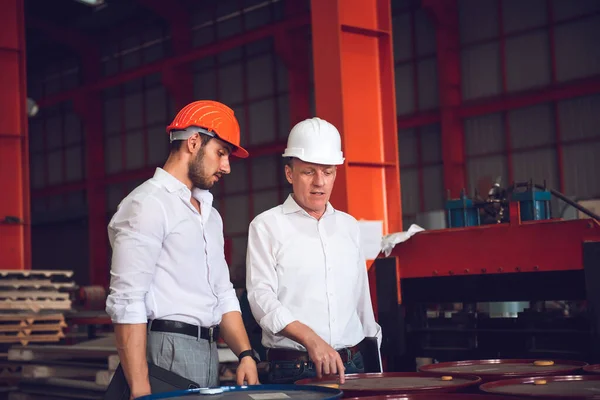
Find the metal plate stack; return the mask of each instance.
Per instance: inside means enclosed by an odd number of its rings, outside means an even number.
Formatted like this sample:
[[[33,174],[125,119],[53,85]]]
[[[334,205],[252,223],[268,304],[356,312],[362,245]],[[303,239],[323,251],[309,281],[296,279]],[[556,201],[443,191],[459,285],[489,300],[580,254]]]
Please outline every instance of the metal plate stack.
[[[337,388],[343,391],[344,398],[355,397],[364,397],[368,396],[432,392],[440,393],[457,392],[466,390],[475,387],[481,383],[481,378],[471,375],[453,376],[449,375],[445,376],[434,376],[422,373],[415,372],[413,373],[380,373],[354,374],[346,375],[346,379],[345,383],[340,385],[337,378],[329,377],[299,380],[295,383],[299,385],[320,385]]]
[[[451,375],[458,377],[465,375],[475,375],[481,377],[483,383],[505,379],[565,375],[569,375],[577,372],[588,364],[584,362],[567,360],[545,360],[523,359],[495,359],[491,360],[472,360],[440,363],[423,366],[418,369],[423,373],[436,376]]]

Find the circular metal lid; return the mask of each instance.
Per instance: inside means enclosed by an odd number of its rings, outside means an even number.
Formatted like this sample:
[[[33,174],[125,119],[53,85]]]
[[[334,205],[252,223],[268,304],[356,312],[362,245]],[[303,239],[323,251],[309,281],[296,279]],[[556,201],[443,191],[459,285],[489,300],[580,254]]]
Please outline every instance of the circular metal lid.
[[[342,392],[338,389],[324,387],[314,386],[282,385],[255,385],[253,386],[228,386],[212,388],[205,388],[184,390],[150,395],[137,398],[136,400],[170,400],[184,398],[208,400],[298,400],[330,400],[342,398]]]
[[[510,395],[514,395],[524,397],[536,397],[544,399],[600,399],[600,376],[590,375],[567,375],[563,376],[529,377],[525,378],[508,379],[486,383],[480,386],[480,390],[491,394]]]
[[[578,361],[566,360],[530,359],[493,359],[489,360],[471,360],[451,362],[447,362],[422,366],[419,370],[425,373],[438,375],[449,374],[459,375],[466,374],[479,376],[486,381],[516,377],[560,375],[567,375],[579,370],[588,364],[587,363]]]
[[[584,367],[583,368],[584,371],[588,373],[596,374],[600,374],[600,364],[591,364],[593,365],[588,365]]]
[[[481,394],[443,393],[431,393],[429,394],[410,394],[388,395],[349,398],[346,400],[525,400],[521,397]]]
[[[305,379],[295,382],[299,385],[323,385],[329,387],[337,387],[343,391],[345,397],[352,396],[360,396],[380,394],[402,394],[428,391],[435,392],[452,392],[461,390],[471,386],[478,385],[481,381],[480,377],[469,375],[453,376],[449,374],[446,376],[434,376],[422,373],[415,372],[413,373],[382,373],[350,374],[345,376],[346,380],[344,384],[340,385],[337,377],[328,377],[309,379]]]

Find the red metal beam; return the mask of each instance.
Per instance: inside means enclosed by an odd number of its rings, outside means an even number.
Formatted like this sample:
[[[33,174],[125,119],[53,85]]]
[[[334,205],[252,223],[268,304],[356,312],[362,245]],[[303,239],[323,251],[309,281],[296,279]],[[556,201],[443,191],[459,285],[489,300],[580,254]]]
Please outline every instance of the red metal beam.
[[[386,0],[311,0],[311,10],[316,109],[317,115],[331,122],[340,130],[346,164],[338,170],[335,189],[332,195],[332,205],[361,219],[383,221],[384,233],[402,230],[402,223],[395,98],[394,69],[390,2]],[[369,189],[365,190],[364,182],[369,182]],[[368,140],[364,139],[368,132]]]
[[[466,185],[466,170],[464,149],[465,145],[463,122],[458,113],[460,107],[462,103],[461,86],[461,64],[459,22],[459,8],[457,0],[423,0],[423,6],[433,18],[435,23],[440,107],[441,135],[444,185],[453,198],[458,198]]]
[[[31,269],[30,229],[29,164],[28,127],[26,103],[26,72],[24,11],[23,0],[11,0],[3,2],[3,9],[0,15],[0,92],[0,115],[2,119],[0,134],[0,184],[2,191],[0,198],[0,269]],[[5,217],[14,217],[20,220],[13,223],[5,222]]]
[[[281,34],[287,30],[310,24],[310,19],[308,15],[301,15],[250,31],[245,32],[214,43],[203,47],[191,49],[183,54],[174,56],[131,70],[122,72],[114,76],[101,79],[93,83],[87,84],[75,89],[42,99],[38,103],[41,107],[45,107],[57,104],[64,101],[72,99],[79,95],[83,95],[92,91],[99,91],[111,87],[152,74],[162,72],[165,70],[199,59],[210,56],[253,42],[276,35]]]

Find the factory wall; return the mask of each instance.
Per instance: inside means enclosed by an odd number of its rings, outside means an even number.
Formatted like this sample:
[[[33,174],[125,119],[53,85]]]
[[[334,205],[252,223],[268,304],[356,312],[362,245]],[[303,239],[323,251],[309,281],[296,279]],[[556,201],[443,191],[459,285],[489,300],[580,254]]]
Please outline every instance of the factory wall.
[[[524,4],[511,0],[460,0],[462,92],[465,105],[568,82],[600,74],[600,49],[593,43],[600,33],[600,3],[593,0],[565,1],[532,0]],[[232,162],[232,173],[214,188],[215,206],[224,218],[232,280],[242,285],[248,223],[255,215],[282,202],[291,190],[284,179],[280,152],[275,150],[290,130],[288,72],[276,50],[274,41],[270,37],[193,62],[194,98],[213,98],[229,104],[238,116],[242,130],[242,144],[256,150],[257,157]],[[543,100],[533,106],[492,114],[477,114],[464,119],[467,183],[468,193],[500,175],[503,183],[519,180],[545,181],[552,187],[579,198],[600,197],[599,163],[600,145],[600,96],[589,96],[552,102]],[[88,283],[88,235],[86,193],[85,133],[71,100],[42,110],[30,123],[33,259],[33,268],[75,269],[77,282]],[[399,124],[402,199],[405,228],[422,212],[443,209],[445,196],[440,124],[430,117],[407,128],[401,122],[423,115],[436,115],[439,105],[435,28],[429,15],[414,0],[392,1],[397,112]],[[107,223],[124,196],[161,166],[168,153],[168,140],[164,129],[176,113],[173,99],[165,87],[159,73],[105,89],[102,93],[107,207]],[[219,1],[214,14],[198,13],[192,17],[193,46],[201,47],[282,19],[286,0]],[[158,23],[110,41],[102,49],[102,72],[109,77],[172,55],[169,26]],[[68,57],[56,65],[42,66],[29,76],[29,96],[39,99],[80,85],[81,67],[76,57]],[[240,15],[239,3],[246,8]]]
[[[600,2],[592,0],[571,1],[551,0],[533,0],[525,2],[514,0],[459,0],[461,54],[462,96],[465,105],[510,99],[518,93],[542,91],[546,88],[555,88],[600,74],[600,47],[595,43],[600,34]],[[491,114],[478,113],[464,119],[467,194],[473,195],[475,189],[486,190],[499,176],[503,185],[530,180],[551,187],[579,200],[600,197],[600,119],[600,94],[554,101],[542,95],[536,104]],[[434,29],[423,10],[400,12],[395,18],[395,41],[397,104],[399,122],[437,107],[435,69],[435,46],[431,44]],[[418,214],[443,207],[444,194],[439,124],[429,124],[399,131],[403,211],[405,224],[414,222]]]

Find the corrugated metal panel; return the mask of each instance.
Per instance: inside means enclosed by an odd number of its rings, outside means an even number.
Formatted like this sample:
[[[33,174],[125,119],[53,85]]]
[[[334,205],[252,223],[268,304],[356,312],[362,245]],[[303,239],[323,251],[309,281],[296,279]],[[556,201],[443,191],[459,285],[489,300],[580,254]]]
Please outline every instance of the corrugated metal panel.
[[[143,134],[142,130],[137,129],[135,130],[128,131],[125,138],[126,164],[125,168],[128,170],[133,170],[141,168],[144,166],[144,150]]]
[[[247,65],[248,98],[254,98],[273,94],[274,88],[274,73],[271,53],[265,55],[259,56],[248,60]]]
[[[121,136],[110,136],[105,139],[105,172],[108,174],[119,172],[122,170],[122,158]]]
[[[507,91],[512,92],[541,87],[549,85],[551,81],[551,68],[549,42],[547,30],[546,29],[508,38],[506,40]]]
[[[425,167],[423,170],[423,177],[424,201],[425,211],[444,209],[444,202],[445,194],[443,179],[443,167],[441,166],[435,166]]]
[[[277,137],[287,139],[288,134],[291,128],[290,124],[289,103],[289,96],[286,94],[278,97],[278,106],[279,126],[277,130]]]
[[[275,103],[274,99],[267,99],[263,101],[251,103],[249,106],[249,126],[250,144],[255,145],[265,143],[273,143],[276,139],[275,114]]]
[[[78,181],[84,179],[83,172],[84,157],[83,156],[84,152],[81,146],[73,146],[65,149],[65,173],[67,181]]]
[[[536,106],[513,110],[508,112],[511,140],[511,146],[516,149],[520,148],[545,145],[555,143],[556,138],[555,133],[553,110],[551,104],[541,104]]]
[[[244,22],[246,30],[251,30],[267,24],[271,22],[271,7],[267,6],[263,7],[256,8],[249,12],[244,12]],[[249,6],[249,4],[244,4],[245,7]]]
[[[279,189],[276,189],[253,194],[253,215],[255,216],[276,206],[279,204]]]
[[[219,99],[226,104],[240,103],[243,99],[242,94],[243,83],[242,76],[242,67],[240,63],[226,66],[220,67],[218,71],[219,87]]]
[[[501,114],[490,114],[477,117],[469,118],[465,119],[464,128],[466,151],[466,155],[468,156],[498,152],[505,150],[504,126]]]
[[[542,184],[545,181],[548,187],[558,190],[559,188],[558,170],[556,150],[553,148],[544,149],[512,154],[514,180],[517,182],[526,182],[532,179],[534,183]]]
[[[567,195],[574,195],[581,199],[600,198],[600,142],[594,143],[583,143],[564,146],[564,164],[565,190]]]
[[[419,110],[425,110],[437,108],[439,105],[439,90],[438,85],[437,62],[437,58],[429,58],[418,62],[417,66],[418,70]]]
[[[497,0],[488,0],[484,1],[478,0],[459,0],[459,10],[461,42],[464,44],[487,39],[498,37],[499,30],[498,25],[498,17],[497,13],[498,7]]]
[[[43,154],[35,154],[30,157],[30,165],[31,184],[33,188],[40,188],[44,187],[44,172],[46,169],[44,164],[45,162],[45,158]]]
[[[557,0],[553,0],[552,4],[554,12],[554,19],[558,21],[584,15],[595,12],[600,11],[600,2],[597,0],[577,0],[573,1]]]
[[[149,165],[160,165],[164,163],[168,154],[168,145],[169,147],[168,137],[165,131],[166,126],[159,125],[155,125],[148,128],[148,136],[147,140],[148,146],[148,161]]]
[[[278,183],[278,160],[279,156],[275,156],[269,155],[270,156],[265,156],[254,158],[250,160],[252,167],[252,181],[253,189],[263,189],[276,187]]]
[[[420,130],[421,140],[422,159],[424,163],[433,163],[442,161],[441,129],[439,124],[423,126]]]
[[[121,65],[123,70],[128,70],[140,66],[142,57],[139,50],[130,50],[136,48],[137,48],[141,45],[140,41],[140,37],[137,35],[133,35],[135,36],[128,37],[123,40],[121,44],[121,51],[125,51],[121,58]]]
[[[600,130],[597,128],[600,127],[600,95],[589,96],[560,101],[558,104],[560,128],[561,132],[561,138],[566,141],[569,140],[574,140],[600,136]]]
[[[415,110],[414,94],[413,71],[412,64],[409,63],[395,66],[395,80],[396,104],[397,114],[400,115],[412,114]]]
[[[508,180],[508,174],[506,156],[504,155],[499,155],[497,156],[489,156],[491,157],[472,159],[467,161],[467,170],[469,187],[468,194],[472,195],[475,189],[479,187],[479,183],[481,180],[486,181],[495,181],[497,177],[501,177],[502,185],[506,185]]]
[[[395,15],[392,19],[393,40],[394,54],[395,61],[402,61],[410,59],[412,55],[412,41],[410,17],[410,13],[401,13],[403,14]]]
[[[249,223],[249,195],[245,194],[240,195],[226,196],[223,198],[225,207],[224,214],[224,226],[225,234],[239,233],[247,231]]]
[[[51,185],[62,183],[62,170],[63,172],[62,163],[62,150],[47,153],[47,157],[48,177],[48,183]]]
[[[500,94],[502,89],[499,47],[499,43],[495,42],[486,44],[469,47],[462,50],[461,59],[462,90],[463,98],[466,100],[496,95]]]
[[[400,178],[402,201],[402,210],[403,214],[410,214],[414,215],[419,212],[419,191],[418,170],[415,168],[400,168]]]
[[[578,21],[557,26],[555,30],[555,37],[557,76],[558,81],[566,81],[600,74],[600,47],[597,40],[600,36],[600,15],[595,15]]]
[[[529,0],[525,1],[519,0],[502,0],[503,24],[504,32],[509,33],[520,31],[541,26],[547,23],[547,0]]]
[[[64,114],[65,143],[66,145],[70,145],[77,144],[82,142],[83,130],[82,124],[80,119],[78,115],[71,111],[69,111]]]
[[[118,133],[121,129],[121,120],[122,112],[121,103],[118,94],[118,88],[115,87],[104,91],[104,105],[103,109],[104,121],[104,130],[105,136]]]
[[[399,156],[400,166],[415,165],[417,162],[417,144],[416,129],[407,129],[405,130],[400,130],[398,134],[399,150]]]
[[[226,195],[234,192],[247,191],[248,189],[248,182],[247,165],[248,159],[238,159],[232,158],[230,163],[231,169],[231,173],[224,177],[224,189],[223,194]]]
[[[436,50],[436,40],[434,24],[428,14],[422,9],[415,12],[415,23],[417,46],[417,56],[421,56],[435,54]]]
[[[142,112],[143,96],[141,92],[136,92],[134,93],[130,93],[125,95],[124,101],[125,105],[125,129],[129,130],[142,127]]]

